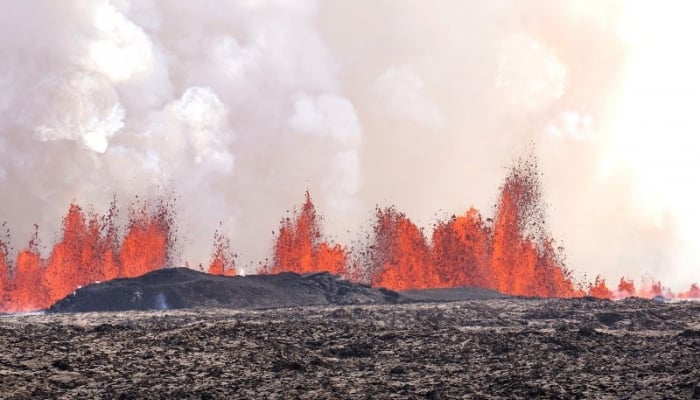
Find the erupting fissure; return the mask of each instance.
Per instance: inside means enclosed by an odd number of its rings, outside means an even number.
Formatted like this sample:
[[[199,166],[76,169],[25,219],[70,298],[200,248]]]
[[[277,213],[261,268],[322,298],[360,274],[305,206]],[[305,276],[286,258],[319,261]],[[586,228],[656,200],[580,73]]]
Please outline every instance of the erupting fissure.
[[[338,245],[330,245],[322,239],[320,223],[308,192],[302,209],[283,221],[275,243],[272,263],[262,268],[260,272],[273,273],[288,271],[300,273],[327,271],[341,275],[348,279],[396,290],[468,286],[483,287],[514,295],[548,297],[576,297],[585,295],[607,299],[635,296],[651,298],[658,296],[682,298],[700,298],[700,290],[695,283],[688,292],[674,294],[657,281],[643,282],[644,289],[636,291],[633,282],[622,278],[616,291],[609,289],[603,277],[597,276],[593,283],[575,283],[564,262],[563,250],[555,245],[547,229],[536,160],[532,156],[517,161],[511,169],[502,188],[495,209],[495,218],[484,220],[478,210],[471,208],[463,216],[456,216],[436,224],[429,242],[422,230],[394,207],[376,208],[371,240],[363,247],[349,250]]]
[[[493,218],[484,219],[478,210],[471,208],[464,214],[436,223],[430,238],[404,214],[391,207],[377,208],[369,242],[352,249],[325,241],[322,231],[322,219],[317,213],[308,190],[302,206],[282,221],[273,246],[273,257],[257,271],[268,274],[287,271],[301,273],[327,271],[352,280],[396,290],[467,286],[483,287],[514,295],[550,297],[571,297],[588,295],[608,299],[632,296],[652,297],[700,298],[700,288],[694,283],[687,292],[674,294],[656,281],[642,282],[642,289],[636,289],[633,281],[622,278],[615,290],[610,290],[600,275],[591,283],[575,283],[565,265],[561,248],[556,247],[545,226],[541,189],[535,159],[530,157],[518,161],[511,169],[501,190]],[[41,257],[39,238],[36,230],[29,242],[13,259],[9,245],[9,230],[0,241],[0,311],[10,312],[44,309],[82,285],[123,277],[134,277],[172,264],[176,236],[173,204],[164,200],[133,203],[129,209],[128,222],[123,233],[117,225],[118,209],[114,201],[105,215],[98,215],[71,204],[63,221],[61,238],[52,248],[47,258]],[[231,276],[236,274],[235,254],[227,237],[217,229],[214,235],[213,251],[207,272]]]
[[[561,255],[554,249],[552,239],[546,235],[540,201],[540,188],[536,173],[536,165],[532,159],[522,159],[511,171],[501,191],[501,195],[497,205],[495,219],[484,222],[479,212],[471,207],[464,216],[455,216],[436,225],[429,244],[420,229],[403,214],[396,211],[393,207],[377,210],[374,231],[374,242],[370,245],[368,265],[372,284],[400,290],[442,287],[475,286],[490,288],[504,293],[516,295],[554,297],[568,297],[585,295],[584,291],[575,287],[568,271],[563,264]]]
[[[61,238],[52,248],[48,258],[42,258],[39,251],[39,240],[36,232],[26,247],[19,252],[14,263],[10,262],[7,243],[0,243],[0,273],[2,301],[0,308],[6,312],[24,311],[44,308],[49,306],[81,286],[98,281],[105,281],[120,277],[135,277],[167,265],[170,259],[175,240],[173,206],[166,201],[159,200],[140,204],[132,204],[126,229],[122,237],[116,224],[118,209],[114,201],[106,214],[101,216],[91,212],[87,212],[77,205],[72,204],[63,220]]]

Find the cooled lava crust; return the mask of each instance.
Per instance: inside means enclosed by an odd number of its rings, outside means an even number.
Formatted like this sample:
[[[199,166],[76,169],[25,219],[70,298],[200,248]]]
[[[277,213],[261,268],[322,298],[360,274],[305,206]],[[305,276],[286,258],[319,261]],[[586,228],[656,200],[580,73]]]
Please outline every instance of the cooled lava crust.
[[[693,302],[669,303],[632,299],[616,302],[585,299],[496,299],[464,302],[302,307],[268,310],[234,310],[214,309],[167,311],[46,314],[2,317],[0,331],[0,392],[2,398],[91,399],[298,399],[477,399],[518,398],[573,399],[577,398],[628,399],[697,398],[700,394],[700,347],[699,304]]]

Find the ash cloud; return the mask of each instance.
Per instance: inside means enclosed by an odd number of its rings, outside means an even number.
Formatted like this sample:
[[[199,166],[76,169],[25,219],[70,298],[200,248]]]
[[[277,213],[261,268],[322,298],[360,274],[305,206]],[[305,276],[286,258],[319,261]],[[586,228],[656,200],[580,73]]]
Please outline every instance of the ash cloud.
[[[609,278],[650,274],[674,284],[674,277],[700,279],[689,267],[698,263],[693,246],[683,239],[679,213],[671,205],[650,211],[636,197],[639,175],[622,167],[604,168],[615,134],[610,128],[611,113],[629,58],[628,49],[617,33],[628,3],[605,1],[444,1],[436,3],[389,0],[367,3],[348,1],[77,1],[3,3],[0,15],[0,183],[4,218],[11,225],[16,248],[30,237],[33,222],[39,224],[44,241],[50,243],[71,200],[105,209],[115,192],[123,207],[137,195],[150,195],[166,188],[177,194],[183,262],[208,263],[214,230],[221,224],[244,264],[268,257],[273,231],[286,210],[301,202],[307,187],[325,218],[328,235],[347,244],[364,228],[375,204],[394,204],[426,228],[438,215],[464,212],[471,204],[489,214],[511,160],[534,148],[539,157],[552,232],[566,246],[570,268],[593,275],[600,273]]]

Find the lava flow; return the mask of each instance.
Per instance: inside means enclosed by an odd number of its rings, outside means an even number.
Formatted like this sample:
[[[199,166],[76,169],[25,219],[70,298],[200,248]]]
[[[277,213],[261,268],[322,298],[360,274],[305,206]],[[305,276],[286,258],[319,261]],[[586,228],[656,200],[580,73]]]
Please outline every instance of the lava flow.
[[[586,295],[609,299],[633,296],[648,297],[700,298],[700,288],[694,283],[687,292],[673,294],[658,281],[643,281],[640,289],[633,282],[622,278],[615,289],[610,289],[600,275],[591,283],[575,283],[563,261],[562,249],[555,245],[545,226],[540,184],[534,159],[526,158],[515,164],[501,189],[493,218],[484,219],[478,210],[471,208],[464,214],[437,223],[429,237],[404,214],[393,207],[377,207],[369,241],[352,249],[324,240],[321,220],[307,191],[302,207],[283,220],[273,246],[273,258],[257,272],[267,274],[287,271],[299,273],[327,271],[352,280],[396,290],[467,286],[483,287],[514,295],[548,297],[573,297]],[[99,215],[72,204],[63,220],[61,238],[51,249],[47,258],[41,257],[38,234],[12,259],[7,239],[0,242],[0,312],[28,311],[47,307],[81,286],[120,277],[134,277],[172,264],[175,259],[173,252],[175,240],[173,205],[166,200],[157,201],[132,204],[129,210],[128,223],[123,231],[116,225],[118,210],[114,201],[105,215]],[[218,229],[214,235],[213,250],[207,272],[222,275],[236,275],[236,257],[227,238]]]

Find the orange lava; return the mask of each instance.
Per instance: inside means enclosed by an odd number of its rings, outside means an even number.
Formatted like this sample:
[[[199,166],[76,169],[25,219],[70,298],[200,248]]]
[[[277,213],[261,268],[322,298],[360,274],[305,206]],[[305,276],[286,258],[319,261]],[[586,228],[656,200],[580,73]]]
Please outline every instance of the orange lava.
[[[552,239],[544,235],[538,211],[540,192],[534,166],[531,161],[525,160],[512,170],[501,191],[494,222],[486,224],[478,211],[472,208],[463,216],[457,217],[438,223],[433,232],[431,243],[427,242],[422,232],[403,214],[398,212],[392,207],[382,210],[377,210],[374,228],[374,240],[369,249],[370,284],[398,290],[443,287],[476,286],[494,289],[507,294],[530,296],[555,297],[582,296],[584,292],[575,288],[568,272],[560,261],[560,257],[552,245]],[[533,225],[540,231],[532,233]]]
[[[476,209],[472,208],[463,216],[454,216],[447,221],[439,222],[432,234],[432,247],[431,251],[433,266],[440,282],[437,286],[448,287],[468,286],[489,287],[490,279],[491,229],[484,222]]]
[[[652,282],[644,284],[641,289],[638,289],[637,296],[647,298],[653,298],[659,296],[665,296],[665,294],[661,282],[657,281],[652,281]]]
[[[636,295],[636,289],[633,281],[627,280],[623,277],[619,281],[618,287],[619,297],[630,297]]]
[[[687,292],[683,292],[678,294],[677,296],[678,298],[689,299],[700,299],[700,288],[697,283],[693,283]]]
[[[2,300],[0,308],[4,312],[26,311],[44,308],[49,306],[81,286],[118,277],[134,277],[163,267],[167,264],[174,237],[172,233],[172,212],[166,203],[153,203],[132,209],[126,233],[121,239],[115,226],[116,204],[112,205],[107,215],[100,216],[84,211],[77,205],[72,204],[63,220],[61,239],[54,245],[47,259],[40,257],[38,235],[35,233],[27,246],[19,252],[14,265],[8,262],[8,253],[6,244],[0,245],[0,275]]]
[[[237,255],[231,251],[231,247],[230,240],[219,231],[216,231],[214,235],[214,248],[211,261],[207,272],[214,275],[235,276],[236,274],[235,261]]]
[[[440,287],[442,283],[432,264],[430,249],[420,229],[402,213],[397,212],[395,208],[376,209],[376,222],[374,228],[374,241],[370,248],[370,284],[374,286],[381,286],[396,290],[417,289],[432,287]]]
[[[545,226],[540,184],[534,159],[526,158],[512,167],[500,192],[493,218],[484,219],[478,210],[470,208],[465,214],[437,222],[429,236],[395,207],[375,208],[375,219],[368,242],[349,251],[346,247],[328,242],[323,237],[320,218],[307,190],[303,205],[282,221],[273,246],[273,258],[258,271],[267,274],[287,271],[299,273],[326,271],[352,280],[396,290],[468,286],[483,287],[514,295],[546,297],[575,297],[587,295],[604,299],[619,299],[627,297],[700,299],[700,287],[693,283],[687,292],[673,293],[656,280],[642,280],[638,288],[633,281],[622,278],[616,288],[610,289],[600,275],[592,283],[580,282],[576,285],[565,265],[561,248],[556,247]],[[46,258],[41,257],[38,227],[28,244],[13,257],[9,244],[9,232],[0,237],[0,312],[29,311],[48,307],[80,286],[121,277],[134,277],[169,265],[175,240],[173,207],[164,201],[131,204],[126,227],[122,233],[116,223],[118,211],[114,201],[105,215],[99,215],[72,204],[64,218],[60,238],[51,248]],[[236,274],[236,257],[229,239],[216,230],[212,254],[207,271],[212,274],[232,276]]]
[[[612,299],[614,296],[613,292],[606,286],[605,280],[601,277],[597,276],[594,283],[590,284],[589,287],[588,294],[591,296],[603,299]]]
[[[321,220],[317,215],[308,190],[305,195],[305,201],[300,210],[295,210],[293,216],[282,220],[279,232],[274,245],[273,263],[262,267],[261,273],[272,274],[286,271],[298,273],[306,273],[324,271],[343,276],[348,278],[347,259],[345,249],[339,245],[331,245],[323,240],[320,226]]]

